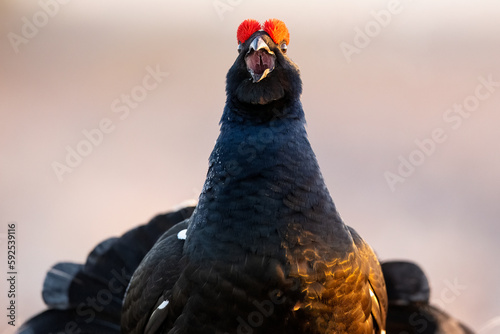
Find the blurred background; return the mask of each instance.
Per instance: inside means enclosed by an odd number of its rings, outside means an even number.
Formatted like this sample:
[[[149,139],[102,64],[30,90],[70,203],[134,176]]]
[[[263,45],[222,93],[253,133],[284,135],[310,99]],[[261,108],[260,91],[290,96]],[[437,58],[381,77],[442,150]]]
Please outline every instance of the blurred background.
[[[6,272],[6,243],[7,223],[17,223],[17,325],[44,308],[41,292],[45,272],[58,261],[84,261],[89,251],[101,240],[117,235],[186,200],[197,198],[204,181],[208,158],[218,133],[218,123],[225,101],[225,75],[237,55],[236,28],[246,17],[263,21],[274,16],[286,22],[292,38],[287,53],[301,68],[304,90],[302,99],[308,122],[309,136],[332,195],[343,218],[369,242],[383,260],[410,259],[420,264],[431,280],[432,301],[479,332],[499,332],[485,325],[500,314],[499,260],[500,170],[500,81],[500,4],[495,1],[289,1],[248,1],[210,0],[197,2],[146,0],[71,1],[55,0],[26,1],[2,0],[0,4],[0,207],[1,268]],[[7,304],[5,278],[0,280],[2,310]],[[156,70],[157,76],[145,90],[143,79]],[[0,333],[11,333],[13,329],[1,320]],[[435,130],[441,133],[440,142],[429,143]],[[85,133],[94,133],[94,144],[90,145]],[[417,144],[418,140],[427,143],[427,154]],[[462,115],[452,108],[465,104]],[[70,151],[83,152],[79,160]]]

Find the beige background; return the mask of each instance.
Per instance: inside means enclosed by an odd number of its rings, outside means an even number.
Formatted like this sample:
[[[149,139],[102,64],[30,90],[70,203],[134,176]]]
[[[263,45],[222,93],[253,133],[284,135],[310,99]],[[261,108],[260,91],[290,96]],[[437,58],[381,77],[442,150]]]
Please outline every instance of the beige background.
[[[18,223],[18,324],[43,308],[40,291],[46,270],[57,261],[82,261],[95,244],[108,237],[118,235],[185,200],[197,197],[204,180],[208,157],[218,133],[218,122],[225,102],[224,78],[236,55],[236,28],[245,18],[280,18],[288,25],[291,35],[288,55],[300,66],[304,84],[303,103],[308,121],[308,131],[330,191],[345,221],[356,229],[374,247],[382,259],[413,259],[423,266],[431,281],[434,301],[478,331],[500,313],[499,263],[500,135],[500,87],[455,130],[442,119],[448,109],[474,95],[480,75],[500,81],[500,5],[495,1],[399,1],[401,11],[348,63],[339,46],[343,42],[352,44],[356,27],[362,29],[374,19],[371,12],[386,9],[390,1],[158,1],[72,1],[60,5],[56,14],[15,52],[8,38],[9,33],[21,34],[25,17],[31,22],[41,9],[39,2],[4,1],[0,3],[0,236],[3,240],[1,269],[5,271],[5,235],[8,222]],[[429,138],[434,129],[441,128],[448,138],[392,192],[383,176],[386,171],[396,172],[400,155],[407,157],[417,148],[415,141]],[[96,128],[104,117],[110,119],[114,128],[71,173],[64,174],[60,183],[52,167],[54,161],[64,163],[67,145],[74,149],[85,138],[81,131]],[[142,83],[148,66],[158,66],[170,75],[123,120],[110,108],[113,101]],[[7,305],[5,280],[1,278],[0,303]],[[214,5],[229,2],[230,9],[219,16]],[[2,314],[0,333],[11,333]],[[447,284],[455,282],[459,287],[451,290]],[[484,328],[482,334],[496,331]]]

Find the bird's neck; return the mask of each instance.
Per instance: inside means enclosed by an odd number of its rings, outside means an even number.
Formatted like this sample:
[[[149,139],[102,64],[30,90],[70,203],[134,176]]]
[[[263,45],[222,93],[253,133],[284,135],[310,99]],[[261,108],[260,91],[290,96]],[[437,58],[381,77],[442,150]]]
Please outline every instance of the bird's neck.
[[[221,122],[221,132],[209,161],[209,168],[205,184],[196,210],[193,216],[192,228],[208,231],[217,229],[227,231],[237,240],[239,234],[245,234],[250,244],[261,235],[272,234],[271,231],[286,230],[290,224],[310,224],[315,225],[342,224],[325,184],[315,157],[307,137],[302,109],[299,101],[293,108],[295,114],[287,112],[288,117],[277,117],[265,122],[248,119],[226,109]],[[270,239],[279,235],[268,235]]]

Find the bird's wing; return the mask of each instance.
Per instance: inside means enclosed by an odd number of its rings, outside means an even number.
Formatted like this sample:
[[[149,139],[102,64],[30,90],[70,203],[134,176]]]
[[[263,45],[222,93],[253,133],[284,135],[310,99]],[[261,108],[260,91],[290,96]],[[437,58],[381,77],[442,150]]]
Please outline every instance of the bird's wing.
[[[85,317],[75,309],[62,310],[54,309],[49,309],[38,314],[25,323],[18,329],[17,334],[31,334],[64,333],[95,334],[116,334],[120,333],[120,328],[118,323],[112,319],[103,317],[102,312],[93,318]],[[89,315],[88,308],[84,315]]]
[[[169,307],[168,306],[170,293],[172,288],[182,272],[182,266],[180,262],[182,257],[185,235],[189,220],[186,220],[170,228],[158,241],[144,259],[135,272],[128,287],[125,300],[122,311],[122,329],[128,333],[155,333],[157,329],[162,326],[168,314]]]
[[[97,245],[89,254],[85,264],[69,263],[58,263],[48,272],[44,282],[43,291],[44,301],[51,310],[44,311],[30,319],[19,329],[18,333],[40,334],[66,332],[94,333],[120,333],[120,316],[125,290],[133,273],[143,258],[162,234],[176,224],[187,218],[192,214],[194,207],[186,207],[176,211],[156,216],[148,223],[137,227],[116,238],[110,238]]]
[[[377,256],[370,246],[365,242],[353,228],[349,227],[350,232],[364,264],[368,273],[368,280],[370,285],[371,305],[371,313],[374,319],[374,323],[378,329],[377,333],[385,333],[388,302],[384,278]]]

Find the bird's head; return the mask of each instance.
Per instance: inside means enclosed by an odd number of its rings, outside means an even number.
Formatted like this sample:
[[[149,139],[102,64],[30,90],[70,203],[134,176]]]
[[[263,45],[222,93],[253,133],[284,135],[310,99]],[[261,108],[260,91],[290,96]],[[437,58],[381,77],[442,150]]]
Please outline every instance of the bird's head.
[[[267,20],[262,26],[257,20],[247,19],[241,23],[237,31],[238,50],[239,54],[227,75],[227,83],[226,90],[229,99],[244,104],[249,104],[255,106],[264,106],[277,101],[288,100],[293,101],[300,97],[302,86],[298,67],[287,55],[287,50],[290,39],[288,29],[282,21],[275,19]]]

